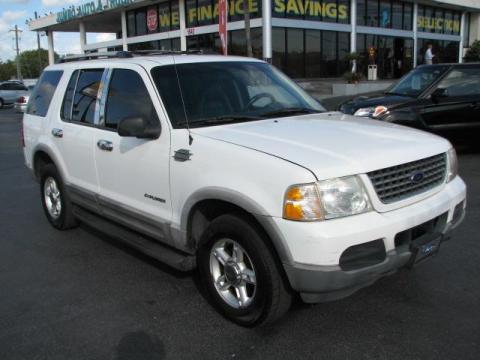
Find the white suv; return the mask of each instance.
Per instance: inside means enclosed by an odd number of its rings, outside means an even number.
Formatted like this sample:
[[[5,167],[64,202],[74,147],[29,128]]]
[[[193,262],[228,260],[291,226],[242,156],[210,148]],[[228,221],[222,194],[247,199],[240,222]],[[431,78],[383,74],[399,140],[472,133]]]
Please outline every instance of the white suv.
[[[116,57],[66,62],[50,66],[45,70],[32,95],[23,122],[26,163],[41,184],[41,199],[49,222],[58,229],[70,229],[80,220],[180,270],[198,270],[210,300],[221,313],[237,323],[250,326],[273,321],[288,309],[293,295],[298,292],[305,302],[314,303],[345,297],[404,266],[411,266],[436,253],[440,245],[464,217],[466,186],[457,174],[456,154],[448,141],[427,133],[374,120],[360,119],[334,112],[328,112],[284,75],[268,64],[258,60],[235,57],[175,54],[141,56],[130,53],[121,53]]]

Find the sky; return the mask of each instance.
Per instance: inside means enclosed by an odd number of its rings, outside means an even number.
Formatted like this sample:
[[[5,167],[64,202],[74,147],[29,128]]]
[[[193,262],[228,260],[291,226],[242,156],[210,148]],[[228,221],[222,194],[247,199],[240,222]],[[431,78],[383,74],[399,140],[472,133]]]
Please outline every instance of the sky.
[[[14,33],[9,31],[17,24],[19,29],[23,30],[19,44],[20,51],[37,49],[36,32],[29,31],[25,21],[30,18],[34,18],[34,11],[38,12],[39,16],[52,12],[57,12],[67,5],[84,3],[84,0],[0,0],[0,62],[15,58],[15,42]],[[54,33],[54,45],[55,51],[61,55],[68,54],[80,54],[79,33]],[[88,34],[87,39],[87,43],[101,41],[106,41],[114,38],[114,34]],[[47,49],[47,36],[41,36],[41,44],[42,48]]]

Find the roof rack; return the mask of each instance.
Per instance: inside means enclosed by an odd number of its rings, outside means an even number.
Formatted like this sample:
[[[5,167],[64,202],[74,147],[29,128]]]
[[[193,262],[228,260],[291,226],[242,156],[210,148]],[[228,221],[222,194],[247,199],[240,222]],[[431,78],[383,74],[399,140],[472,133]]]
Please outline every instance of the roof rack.
[[[99,52],[89,53],[77,55],[70,55],[62,57],[59,61],[61,63],[77,61],[91,60],[95,59],[118,58],[131,58],[135,56],[169,55],[194,54],[204,54],[203,50],[189,50],[185,51],[167,50],[137,50],[133,51],[115,51]]]

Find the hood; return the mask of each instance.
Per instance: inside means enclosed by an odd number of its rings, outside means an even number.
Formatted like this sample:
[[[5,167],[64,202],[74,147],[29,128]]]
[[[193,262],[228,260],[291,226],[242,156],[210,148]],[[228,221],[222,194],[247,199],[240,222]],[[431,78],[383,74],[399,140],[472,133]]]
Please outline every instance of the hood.
[[[353,117],[336,112],[324,113],[249,122],[192,129],[193,134],[227,142],[259,151],[281,158],[307,168],[314,173],[318,180],[363,173],[424,158],[447,151],[450,146],[449,142],[435,135],[410,128],[370,119]]]
[[[352,115],[356,112],[355,111],[361,108],[375,107],[380,105],[387,106],[397,105],[406,103],[412,101],[412,97],[403,96],[399,95],[391,95],[383,93],[375,93],[377,94],[365,95],[356,97],[342,104],[340,108],[342,112]]]

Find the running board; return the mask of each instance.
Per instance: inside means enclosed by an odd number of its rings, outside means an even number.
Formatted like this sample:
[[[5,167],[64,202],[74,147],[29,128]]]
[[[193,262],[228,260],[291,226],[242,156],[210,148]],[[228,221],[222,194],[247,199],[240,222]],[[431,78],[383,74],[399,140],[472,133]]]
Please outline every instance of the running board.
[[[182,253],[172,248],[145,237],[140,234],[108,220],[78,206],[73,206],[73,215],[81,221],[98,230],[134,248],[147,255],[180,271],[190,271],[196,267],[196,260],[195,256]]]

